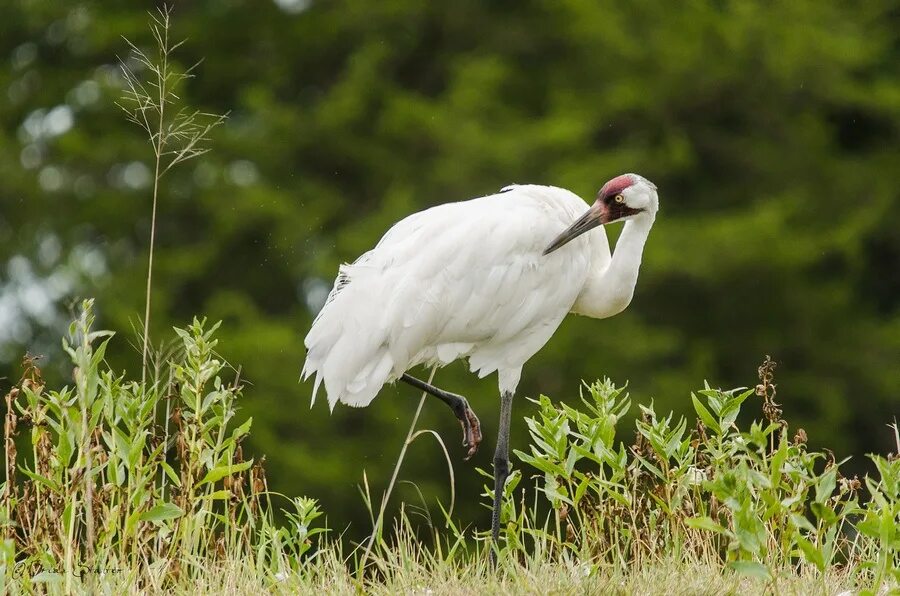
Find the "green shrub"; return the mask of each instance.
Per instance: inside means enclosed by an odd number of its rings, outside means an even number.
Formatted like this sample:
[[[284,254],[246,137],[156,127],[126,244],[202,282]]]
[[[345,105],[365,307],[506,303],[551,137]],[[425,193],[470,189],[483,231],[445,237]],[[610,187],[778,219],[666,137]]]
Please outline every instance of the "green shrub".
[[[699,419],[690,431],[686,418],[660,417],[652,406],[640,406],[635,443],[629,447],[615,440],[616,424],[631,407],[627,394],[607,380],[586,387],[582,410],[540,396],[538,416],[526,419],[531,437],[530,453],[516,452],[520,460],[543,473],[538,487],[554,513],[556,533],[551,533],[550,544],[596,561],[624,565],[652,564],[672,555],[724,565],[738,572],[768,580],[777,576],[814,570],[822,579],[830,568],[853,568],[858,585],[876,590],[900,579],[900,459],[870,456],[880,475],[864,479],[870,498],[860,507],[861,482],[841,476],[841,464],[829,454],[807,450],[805,432],[798,430],[792,439],[774,398],[770,362],[761,369],[762,382],[755,392],[764,398],[764,421],[755,421],[744,431],[736,423],[742,406],[755,390],[719,390],[706,387],[691,398]],[[507,514],[507,543],[519,544],[516,520]]]
[[[249,431],[252,418],[237,427],[233,422],[242,388],[237,374],[229,384],[220,376],[228,366],[214,353],[216,324],[209,328],[197,319],[186,329],[176,329],[180,343],[150,382],[131,381],[105,367],[104,356],[112,333],[93,330],[92,302],[86,301],[63,346],[72,359],[74,386],[48,391],[33,360],[27,360],[22,381],[6,395],[5,444],[5,482],[0,486],[3,541],[0,547],[0,581],[5,590],[14,578],[24,578],[28,590],[43,582],[64,585],[67,592],[76,587],[88,588],[104,574],[128,574],[159,589],[176,580],[199,576],[212,561],[228,559],[252,559],[261,578],[298,570],[311,543],[309,538],[324,530],[311,525],[322,514],[313,499],[290,499],[286,527],[276,525],[262,463],[244,458],[240,444]],[[28,426],[26,457],[19,457],[14,436]]]

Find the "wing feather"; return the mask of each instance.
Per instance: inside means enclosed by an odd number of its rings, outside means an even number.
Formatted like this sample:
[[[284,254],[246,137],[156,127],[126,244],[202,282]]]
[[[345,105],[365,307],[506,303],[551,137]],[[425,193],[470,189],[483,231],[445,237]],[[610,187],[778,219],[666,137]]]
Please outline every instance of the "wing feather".
[[[472,369],[483,376],[502,367],[520,366],[546,342],[574,302],[583,285],[590,260],[587,250],[558,251],[545,258],[541,254],[548,242],[585,210],[585,203],[572,193],[550,187],[516,186],[502,194],[438,206],[413,215],[395,224],[373,248],[350,265],[342,265],[326,304],[316,318],[305,341],[308,351],[303,376],[316,375],[316,388],[323,379],[331,408],[338,401],[358,406],[369,404],[383,384],[394,380],[411,367],[423,363],[445,364],[460,357],[468,357]]]

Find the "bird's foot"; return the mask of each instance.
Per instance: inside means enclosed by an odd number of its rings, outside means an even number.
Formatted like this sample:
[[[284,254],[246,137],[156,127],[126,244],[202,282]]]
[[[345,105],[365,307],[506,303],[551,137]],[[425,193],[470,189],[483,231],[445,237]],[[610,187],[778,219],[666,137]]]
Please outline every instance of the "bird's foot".
[[[482,435],[480,427],[480,422],[468,403],[464,401],[461,410],[457,415],[463,429],[463,447],[467,449],[467,454],[464,459],[469,460],[477,451],[482,439]]]

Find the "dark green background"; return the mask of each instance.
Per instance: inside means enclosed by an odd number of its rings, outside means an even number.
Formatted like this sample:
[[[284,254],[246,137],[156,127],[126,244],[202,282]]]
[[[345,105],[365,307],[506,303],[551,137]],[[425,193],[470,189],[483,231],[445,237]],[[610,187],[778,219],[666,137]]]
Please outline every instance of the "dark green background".
[[[649,241],[634,302],[625,313],[605,322],[571,317],[525,369],[513,427],[514,448],[527,439],[522,417],[535,409],[523,398],[541,393],[574,401],[580,379],[628,380],[634,400],[688,414],[692,387],[755,385],[757,364],[766,353],[778,360],[778,396],[792,425],[805,427],[814,446],[829,446],[839,457],[891,449],[890,423],[900,410],[900,6],[890,2],[596,2],[585,0],[511,2],[331,1],[210,0],[175,3],[174,36],[190,38],[177,57],[183,67],[205,58],[182,95],[189,106],[232,114],[214,134],[213,151],[165,179],[159,211],[152,331],[160,340],[196,313],[223,320],[220,349],[249,382],[242,412],[255,418],[250,450],[267,456],[270,481],[277,490],[321,498],[334,528],[354,521],[353,534],[364,533],[366,516],[357,489],[365,470],[376,493],[385,485],[418,396],[408,387],[387,387],[367,410],[308,408],[310,385],[297,383],[314,297],[329,286],[339,264],[371,247],[395,219],[430,205],[492,193],[510,182],[555,184],[590,198],[607,178],[628,171],[640,172],[659,186],[661,209]],[[58,343],[76,296],[95,296],[102,326],[119,331],[109,358],[114,368],[140,371],[132,325],[142,316],[150,211],[146,141],[114,105],[121,86],[116,57],[128,54],[122,35],[148,48],[147,3],[33,0],[6,4],[0,26],[0,371],[2,392],[17,376],[23,350],[44,354],[49,377],[67,382]],[[485,525],[486,515],[473,498],[481,482],[472,466],[489,467],[498,409],[495,377],[478,381],[458,362],[437,374],[438,384],[470,397],[488,438],[474,462],[462,464],[458,424],[441,403],[427,403],[423,424],[447,438],[456,466],[461,520]],[[411,450],[402,478],[416,482],[429,498],[449,499],[445,465],[438,447],[422,439]],[[401,496],[415,501],[415,490],[403,484]]]

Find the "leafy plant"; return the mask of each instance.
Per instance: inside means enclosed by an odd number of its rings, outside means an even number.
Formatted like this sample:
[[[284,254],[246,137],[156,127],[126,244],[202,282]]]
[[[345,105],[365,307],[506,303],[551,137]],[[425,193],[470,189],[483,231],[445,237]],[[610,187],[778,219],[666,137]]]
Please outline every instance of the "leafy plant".
[[[321,513],[315,500],[296,498],[286,513],[287,525],[277,525],[262,465],[243,456],[241,443],[250,431],[252,419],[235,426],[236,404],[242,390],[237,374],[229,384],[221,378],[227,364],[215,355],[215,329],[196,319],[188,329],[175,329],[182,343],[164,371],[169,381],[163,400],[176,403],[168,420],[157,416],[160,392],[146,383],[129,380],[105,367],[104,358],[112,333],[93,329],[92,301],[86,301],[63,346],[72,359],[74,386],[48,391],[35,364],[28,359],[22,381],[6,395],[7,411],[4,428],[6,481],[0,486],[3,538],[0,548],[0,577],[6,586],[17,576],[31,589],[39,583],[58,584],[66,590],[89,589],[93,580],[106,573],[130,573],[162,588],[180,577],[197,577],[212,560],[242,558],[257,561],[260,576],[299,571],[312,545],[310,539],[325,529],[312,526]],[[30,452],[20,458],[14,439],[27,424]]]
[[[679,553],[720,564],[742,574],[773,582],[804,568],[817,573],[821,581],[839,564],[857,570],[858,585],[876,590],[897,581],[900,520],[897,459],[872,456],[880,477],[864,479],[871,498],[860,507],[861,481],[843,477],[832,455],[806,449],[806,433],[799,429],[792,440],[774,398],[773,363],[768,359],[760,369],[761,382],[755,391],[763,400],[764,421],[753,421],[745,431],[736,425],[741,409],[754,390],[724,391],[707,387],[691,396],[698,419],[691,430],[686,419],[659,415],[652,405],[640,407],[635,443],[629,447],[615,440],[617,424],[630,408],[629,396],[607,379],[587,386],[581,396],[582,410],[540,396],[538,416],[526,419],[531,439],[530,453],[516,451],[519,460],[541,472],[539,488],[556,520],[553,542],[580,556],[619,566],[651,563]]]
[[[900,457],[886,458],[876,455],[871,456],[879,472],[880,479],[865,478],[865,482],[871,497],[862,510],[862,518],[855,526],[862,539],[862,549],[866,554],[860,568],[866,576],[872,578],[871,584],[876,588],[889,579],[893,581],[895,586],[900,584]],[[900,436],[896,422],[893,426],[899,454],[900,454]]]

